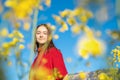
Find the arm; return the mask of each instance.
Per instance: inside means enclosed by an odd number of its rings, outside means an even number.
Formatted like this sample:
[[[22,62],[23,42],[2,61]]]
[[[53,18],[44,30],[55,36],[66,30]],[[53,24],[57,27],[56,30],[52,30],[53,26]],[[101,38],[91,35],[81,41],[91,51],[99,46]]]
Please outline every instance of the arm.
[[[62,54],[59,50],[55,49],[57,50],[54,50],[53,55],[53,63],[54,71],[54,75],[57,76],[57,79],[58,77],[62,79],[66,76],[67,72],[64,62]],[[57,80],[59,80],[58,78]]]

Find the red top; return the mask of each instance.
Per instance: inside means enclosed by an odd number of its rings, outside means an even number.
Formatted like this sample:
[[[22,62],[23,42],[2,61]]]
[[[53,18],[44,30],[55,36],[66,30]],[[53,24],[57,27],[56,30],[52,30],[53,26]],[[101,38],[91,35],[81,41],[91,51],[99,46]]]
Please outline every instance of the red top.
[[[57,73],[61,75],[61,78],[57,77],[57,79],[55,80],[62,80],[63,78],[67,73],[67,72],[64,62],[62,55],[60,51],[54,47],[52,48],[51,48],[45,53],[43,55],[41,59],[42,60],[38,60],[41,58],[39,58],[40,54],[38,54],[34,61],[32,65],[32,68],[36,66],[35,65],[38,61],[38,67],[42,66],[41,65],[45,68],[49,70],[49,74],[53,73],[53,69],[55,69],[59,72]]]

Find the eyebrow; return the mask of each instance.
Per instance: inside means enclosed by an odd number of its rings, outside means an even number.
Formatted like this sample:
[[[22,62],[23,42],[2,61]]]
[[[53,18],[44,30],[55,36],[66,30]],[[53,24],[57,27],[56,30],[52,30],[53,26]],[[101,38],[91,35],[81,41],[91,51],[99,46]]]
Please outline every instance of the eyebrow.
[[[42,31],[35,31],[37,32],[41,32]],[[47,32],[48,31],[44,31],[42,32]]]

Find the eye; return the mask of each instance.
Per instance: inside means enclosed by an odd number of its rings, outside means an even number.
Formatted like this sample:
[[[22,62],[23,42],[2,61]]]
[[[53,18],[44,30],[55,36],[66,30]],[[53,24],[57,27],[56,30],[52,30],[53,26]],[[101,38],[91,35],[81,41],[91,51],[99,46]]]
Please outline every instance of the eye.
[[[46,34],[47,36],[47,32],[43,32],[45,36]]]
[[[38,34],[40,34],[40,32],[35,33]]]

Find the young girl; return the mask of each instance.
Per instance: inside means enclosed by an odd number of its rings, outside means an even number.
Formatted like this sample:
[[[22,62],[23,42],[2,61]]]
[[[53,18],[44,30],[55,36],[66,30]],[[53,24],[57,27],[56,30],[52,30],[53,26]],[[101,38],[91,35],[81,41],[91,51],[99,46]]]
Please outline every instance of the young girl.
[[[30,74],[29,78],[31,79],[29,80],[64,80],[62,79],[66,76],[67,72],[64,62],[61,52],[55,47],[53,42],[52,39],[52,35],[50,27],[46,24],[40,24],[42,25],[38,25],[35,32],[35,43],[34,48],[35,54],[37,51],[37,56],[34,61],[31,67]]]

